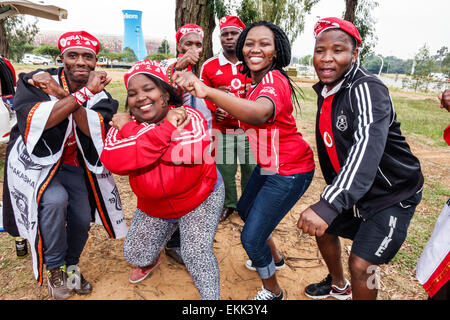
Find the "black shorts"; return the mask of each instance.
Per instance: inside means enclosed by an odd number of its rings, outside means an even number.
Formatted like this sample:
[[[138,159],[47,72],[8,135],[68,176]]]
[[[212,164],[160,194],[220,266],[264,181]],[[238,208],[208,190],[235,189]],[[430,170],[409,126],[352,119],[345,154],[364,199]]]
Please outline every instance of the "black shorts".
[[[422,192],[418,192],[417,194],[395,205],[378,212],[366,220],[359,217],[355,217],[352,210],[342,212],[332,223],[326,231],[327,233],[353,240],[351,252],[369,262],[378,265],[389,263],[397,253],[405,240],[407,235],[407,230],[417,205],[421,202]]]

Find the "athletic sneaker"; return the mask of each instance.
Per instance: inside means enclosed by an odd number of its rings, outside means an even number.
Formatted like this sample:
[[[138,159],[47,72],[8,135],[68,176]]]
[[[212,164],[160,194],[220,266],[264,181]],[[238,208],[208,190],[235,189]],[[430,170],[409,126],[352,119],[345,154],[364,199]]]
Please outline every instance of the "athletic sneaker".
[[[47,280],[49,295],[57,300],[64,300],[70,298],[73,294],[73,290],[67,286],[67,280],[66,265],[52,269],[46,271],[47,276]]]
[[[251,300],[284,300],[283,290],[281,290],[281,292],[279,296],[277,296],[271,291],[267,289],[262,286],[262,290],[258,291],[257,295]]]
[[[161,254],[160,254],[157,260],[153,265],[146,267],[142,268],[138,267],[135,267],[132,271],[129,279],[130,283],[134,284],[142,281],[151,274],[152,271],[160,264],[161,258]]]
[[[352,298],[351,287],[349,281],[345,278],[346,284],[344,288],[340,288],[332,284],[332,279],[330,273],[325,279],[318,283],[308,285],[305,289],[305,295],[311,298],[316,299],[324,299],[329,297],[333,297],[339,300],[347,300]]]
[[[276,270],[280,270],[284,268],[285,266],[285,262],[283,258],[278,262],[275,262],[275,268]],[[256,271],[256,269],[253,265],[251,260],[247,260],[245,264],[246,268],[252,271]]]

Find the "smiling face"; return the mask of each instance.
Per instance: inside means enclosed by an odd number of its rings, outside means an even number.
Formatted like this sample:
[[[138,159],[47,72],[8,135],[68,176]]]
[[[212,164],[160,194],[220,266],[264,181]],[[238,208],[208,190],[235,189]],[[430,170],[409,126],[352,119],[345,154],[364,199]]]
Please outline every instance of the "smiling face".
[[[314,50],[313,63],[317,74],[321,82],[326,86],[328,90],[332,89],[351,67],[355,63],[358,56],[358,49],[354,47],[354,39],[345,32],[338,29],[334,29],[325,31],[317,37]]]
[[[244,61],[250,70],[253,81],[259,82],[270,69],[272,66],[277,55],[274,36],[273,32],[267,26],[257,26],[249,30],[243,46],[242,52],[244,57]]]
[[[154,81],[144,74],[137,74],[130,79],[128,85],[128,93],[127,102],[131,112],[139,122],[158,123],[164,119],[168,111],[168,107],[169,93],[164,91],[156,85]]]
[[[96,65],[97,59],[96,55],[90,50],[78,48],[74,48],[66,51],[61,57],[62,62],[64,66],[64,70],[67,75],[69,83],[72,89],[76,87],[83,86],[87,84],[89,77],[90,72],[94,70]]]

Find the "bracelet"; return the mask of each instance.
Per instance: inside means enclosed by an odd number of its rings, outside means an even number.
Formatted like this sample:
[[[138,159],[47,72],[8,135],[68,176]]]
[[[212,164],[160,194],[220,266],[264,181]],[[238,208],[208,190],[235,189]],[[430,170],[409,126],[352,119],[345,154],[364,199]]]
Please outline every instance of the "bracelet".
[[[81,106],[83,105],[85,101],[90,100],[94,95],[86,86],[78,91],[72,94],[71,95],[75,98],[78,105]]]

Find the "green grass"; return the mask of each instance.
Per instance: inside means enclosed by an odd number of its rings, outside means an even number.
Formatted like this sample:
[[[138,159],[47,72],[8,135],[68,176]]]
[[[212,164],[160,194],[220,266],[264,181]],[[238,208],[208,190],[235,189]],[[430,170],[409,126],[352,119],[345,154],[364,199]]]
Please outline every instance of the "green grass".
[[[123,81],[115,81],[113,82],[112,82],[105,88],[107,92],[109,92],[113,98],[117,100],[119,103],[119,112],[123,112],[125,108],[125,104],[127,95],[125,87]]]
[[[430,98],[422,99],[410,99],[406,97],[394,97],[393,100],[398,119],[401,123],[401,128],[403,133],[407,136],[411,134],[420,135],[433,140],[433,146],[438,146],[442,147],[447,145],[443,139],[443,132],[449,122],[449,117],[443,110],[439,108],[439,104],[435,100]]]
[[[438,107],[440,106],[433,95],[429,98],[405,97],[399,97],[394,95],[393,98],[394,107],[397,114],[397,120],[401,122],[401,128],[402,132],[405,136],[418,135],[421,141],[429,145],[429,139],[433,141],[432,146],[443,147],[447,145],[443,139],[443,131],[450,122],[448,114]],[[298,120],[315,121],[317,96],[313,89],[308,87],[302,87],[303,98],[299,98],[301,106],[301,112],[296,115]]]

